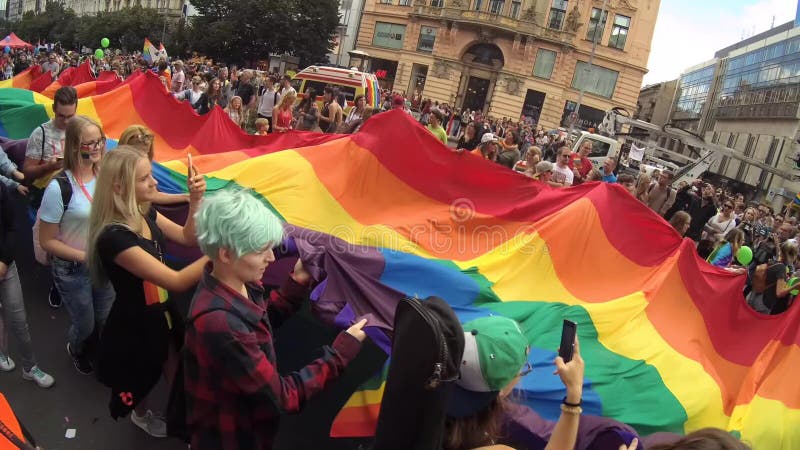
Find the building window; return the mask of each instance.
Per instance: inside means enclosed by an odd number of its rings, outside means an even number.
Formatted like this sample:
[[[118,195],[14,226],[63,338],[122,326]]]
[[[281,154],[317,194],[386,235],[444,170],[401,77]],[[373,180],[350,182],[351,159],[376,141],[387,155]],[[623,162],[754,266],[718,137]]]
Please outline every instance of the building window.
[[[518,19],[520,15],[521,6],[521,2],[519,1],[513,1],[512,3],[510,16],[515,19]]]
[[[607,20],[608,11],[605,11],[598,8],[594,8],[593,7],[587,32],[586,39],[595,42],[595,40],[599,42],[602,38],[605,28]]]
[[[375,31],[372,44],[375,46],[396,49],[402,49],[406,27],[405,25],[380,22],[376,22]]]
[[[553,71],[556,58],[556,52],[549,50],[540,48],[537,53],[533,73],[535,77],[546,79],[550,79]]]
[[[411,0],[399,0],[399,5],[402,6],[411,6]]]
[[[435,41],[437,32],[437,28],[433,27],[425,26],[421,26],[417,50],[423,52],[432,53],[434,48]]]
[[[619,73],[615,71],[595,65],[593,65],[590,72],[588,63],[582,61],[578,61],[576,67],[572,83],[574,89],[582,89],[586,92],[607,98],[611,98],[614,92]]]
[[[385,4],[390,5],[392,4],[392,0],[379,0],[380,5],[381,4]]]
[[[476,11],[481,11],[483,7],[483,0],[475,0],[473,9]]]
[[[440,8],[444,7],[444,0],[431,0],[431,6],[434,7]]]
[[[624,49],[627,37],[631,22],[631,18],[623,15],[616,15],[609,42],[609,46],[619,49]]]
[[[548,24],[548,27],[552,29],[561,30],[566,15],[567,7],[567,0],[553,0],[553,2],[550,11],[550,16]]]
[[[491,0],[490,5],[490,13],[493,14],[501,14],[503,11],[504,4],[504,0]]]

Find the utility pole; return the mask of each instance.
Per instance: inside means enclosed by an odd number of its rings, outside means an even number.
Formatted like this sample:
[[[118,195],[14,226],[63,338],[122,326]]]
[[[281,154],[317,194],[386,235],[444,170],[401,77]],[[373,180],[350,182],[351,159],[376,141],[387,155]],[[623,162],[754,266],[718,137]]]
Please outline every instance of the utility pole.
[[[164,8],[164,22],[162,30],[162,35],[161,44],[163,45],[165,42],[165,36],[167,24],[168,12],[168,0],[163,0]]]
[[[581,84],[577,104],[572,114],[573,116],[570,122],[570,137],[573,133],[575,128],[575,124],[579,118],[579,113],[583,98],[585,89],[584,86],[588,81],[588,77],[591,76],[596,49],[599,37],[597,31],[598,31],[596,26],[592,39],[592,47],[587,70],[586,68],[587,75]],[[600,14],[598,18],[598,26],[602,22],[604,14],[606,14],[606,11],[608,0],[604,0],[602,5]],[[603,23],[603,28],[600,33],[601,38],[605,28],[605,23]],[[591,22],[591,16],[590,18],[590,24]],[[606,17],[606,23],[608,18]]]

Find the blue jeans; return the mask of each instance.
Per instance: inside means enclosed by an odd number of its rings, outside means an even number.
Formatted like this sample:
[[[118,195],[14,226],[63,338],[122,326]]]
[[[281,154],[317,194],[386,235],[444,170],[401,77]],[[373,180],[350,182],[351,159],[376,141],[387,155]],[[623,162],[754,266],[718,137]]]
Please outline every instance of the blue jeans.
[[[54,283],[71,318],[71,323],[68,333],[68,341],[74,354],[83,354],[85,342],[92,334],[96,326],[98,336],[109,314],[115,298],[115,294],[109,282],[101,288],[93,286],[89,273],[87,264],[64,260],[54,256],[52,260],[52,269]]]
[[[0,351],[8,357],[8,339],[9,329],[13,332],[20,345],[23,369],[28,371],[36,364],[31,342],[31,338],[27,321],[22,290],[16,264],[12,262],[8,269],[5,277],[0,280]]]

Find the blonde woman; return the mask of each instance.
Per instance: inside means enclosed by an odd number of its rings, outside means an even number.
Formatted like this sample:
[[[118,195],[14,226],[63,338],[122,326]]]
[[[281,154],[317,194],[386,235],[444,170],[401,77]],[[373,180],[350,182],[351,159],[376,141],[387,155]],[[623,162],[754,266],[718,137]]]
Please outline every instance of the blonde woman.
[[[645,172],[641,172],[637,181],[635,192],[635,197],[647,205],[648,199],[648,195],[651,185],[652,179],[650,175]]]
[[[147,409],[146,397],[162,373],[171,381],[183,330],[180,314],[166,293],[190,290],[198,282],[206,257],[177,272],[165,264],[164,247],[166,238],[180,245],[193,246],[197,243],[194,218],[205,190],[205,179],[191,166],[188,179],[189,199],[189,214],[185,226],[180,226],[149,207],[157,193],[150,162],[140,151],[130,146],[121,146],[108,155],[97,182],[98,191],[89,222],[89,247],[87,252],[92,281],[96,284],[112,283],[118,293],[99,342],[98,378],[111,389],[110,413],[115,419],[132,412],[132,422],[154,437],[166,437],[166,425]]]
[[[243,127],[245,118],[245,112],[242,105],[242,98],[238,96],[233,96],[228,106],[224,110],[235,124],[241,128]]]
[[[292,130],[293,114],[293,109],[296,98],[296,94],[290,90],[287,94],[282,97],[278,106],[273,110],[274,127],[273,127],[276,132],[284,132]]]
[[[130,125],[122,134],[118,142],[120,146],[125,145],[129,145],[143,153],[152,162],[154,158],[154,134],[147,128],[141,125]],[[170,205],[188,202],[188,194],[173,194],[157,192],[153,199],[153,203],[159,205]]]
[[[93,370],[87,344],[93,334],[99,334],[114,302],[114,292],[108,283],[91,284],[86,260],[87,234],[90,211],[93,203],[99,164],[105,153],[105,136],[100,126],[89,117],[77,116],[71,120],[66,129],[64,145],[64,175],[72,191],[66,206],[62,196],[61,183],[56,179],[52,180],[46,188],[39,213],[40,225],[38,238],[41,246],[52,258],[52,272],[54,283],[69,313],[71,322],[68,334],[67,349],[77,370],[83,374],[91,374]]]

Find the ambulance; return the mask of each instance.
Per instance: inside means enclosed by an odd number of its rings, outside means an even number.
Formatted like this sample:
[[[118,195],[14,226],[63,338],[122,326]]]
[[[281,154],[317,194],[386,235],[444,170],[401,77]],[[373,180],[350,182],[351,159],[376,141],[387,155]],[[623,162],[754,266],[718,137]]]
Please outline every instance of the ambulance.
[[[323,66],[309,66],[296,74],[293,78],[292,83],[298,93],[298,101],[302,98],[300,94],[305,92],[309,87],[314,88],[319,102],[322,98],[323,91],[326,86],[336,87],[347,98],[347,106],[343,108],[347,113],[352,106],[356,96],[365,95],[367,107],[375,108],[380,106],[381,100],[381,94],[376,75],[349,69]]]

